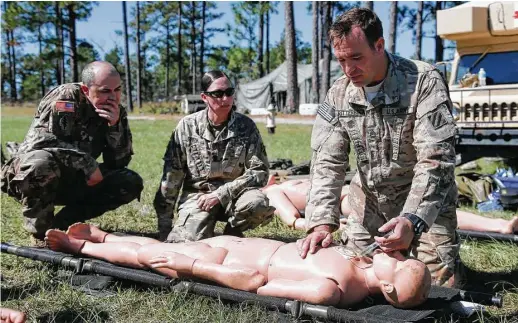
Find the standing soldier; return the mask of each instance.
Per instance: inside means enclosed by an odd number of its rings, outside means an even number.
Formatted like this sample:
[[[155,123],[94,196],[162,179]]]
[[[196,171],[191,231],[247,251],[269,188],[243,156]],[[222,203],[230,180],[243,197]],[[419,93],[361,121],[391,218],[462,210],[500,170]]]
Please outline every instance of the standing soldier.
[[[331,233],[339,227],[339,198],[349,160],[348,155],[352,144],[356,154],[358,172],[351,182],[349,200],[351,211],[342,238],[343,243],[361,250],[376,240],[384,251],[405,250],[428,265],[436,285],[451,284],[459,247],[455,231],[457,224],[455,212],[457,193],[454,177],[455,159],[454,139],[455,127],[451,112],[451,103],[447,87],[440,73],[432,66],[424,62],[405,59],[385,52],[382,25],[378,17],[370,9],[356,8],[343,13],[330,28],[329,35],[337,58],[345,75],[336,81],[327,94],[325,101],[319,108],[311,139],[313,154],[311,165],[311,183],[306,210],[308,236],[298,242],[300,255],[304,258],[308,251],[314,253],[319,242],[326,248],[332,240]],[[392,230],[392,234],[387,239],[380,236]]]
[[[266,126],[268,133],[272,135],[275,134],[276,122],[275,124],[276,106],[275,101],[272,97],[271,103],[270,103],[267,108],[266,121]]]
[[[45,95],[39,105],[33,121],[24,141],[16,153],[1,169],[2,190],[19,201],[23,205],[24,227],[37,239],[43,239],[46,231],[51,228],[67,228],[70,224],[99,216],[139,197],[143,187],[143,181],[138,174],[126,168],[132,158],[132,138],[125,109],[119,105],[121,94],[121,83],[120,76],[115,67],[106,62],[97,61],[86,65],[82,73],[82,83],[71,83],[58,86]],[[63,209],[54,216],[54,205],[66,205]],[[103,163],[99,164],[96,160],[103,153]]]
[[[155,196],[154,204],[158,218],[159,239],[178,242],[193,241],[214,236],[215,225],[218,220],[227,222],[224,234],[235,235],[242,235],[242,231],[253,228],[272,219],[274,208],[269,206],[268,198],[258,189],[266,184],[269,173],[267,155],[259,132],[254,122],[250,118],[232,110],[234,89],[226,75],[220,71],[212,71],[205,74],[202,79],[202,99],[207,105],[206,109],[185,117],[180,121],[172,135],[165,152],[163,174],[160,187]],[[175,205],[181,189],[182,193],[179,200],[178,218],[173,229],[172,222]]]

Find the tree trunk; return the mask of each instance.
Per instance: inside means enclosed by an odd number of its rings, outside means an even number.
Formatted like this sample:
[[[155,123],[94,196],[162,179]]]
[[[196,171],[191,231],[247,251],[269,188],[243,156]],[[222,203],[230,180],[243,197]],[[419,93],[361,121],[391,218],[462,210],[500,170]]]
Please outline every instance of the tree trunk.
[[[12,64],[11,52],[10,45],[11,47],[10,33],[8,29],[4,29],[5,31],[6,43],[5,41],[7,55],[7,59],[9,75],[9,79],[8,82],[11,89],[11,91],[10,95],[12,96],[13,75]],[[6,11],[5,7],[7,6],[7,2],[3,2],[4,6],[4,12]]]
[[[38,37],[39,51],[39,59],[40,79],[40,92],[42,98],[45,94],[45,88],[44,69],[42,55],[42,41],[43,43],[41,28],[41,23],[38,27],[38,34],[37,39]]]
[[[398,14],[397,1],[392,1],[390,7],[390,20],[389,41],[389,52],[395,55],[396,49],[397,26],[397,16]]]
[[[59,8],[58,16],[60,33],[59,37],[60,39],[60,62],[61,80],[61,84],[63,84],[67,81],[65,69],[65,26],[65,21],[64,21],[61,8]]]
[[[319,103],[319,59],[318,55],[319,51],[318,41],[319,29],[319,23],[318,19],[319,5],[318,1],[312,1],[312,20],[313,24],[312,45],[312,90],[311,103]]]
[[[165,96],[166,100],[170,100],[169,93],[169,72],[170,68],[169,41],[170,26],[168,21],[166,24],[166,40],[165,44],[166,50],[166,61],[165,82]]]
[[[16,79],[17,75],[16,62],[16,54],[15,47],[14,32],[12,29],[9,31],[10,37],[10,41],[11,47],[10,45],[12,63],[11,61],[11,65],[12,74],[11,85],[11,100],[16,101],[17,101],[17,94]]]
[[[422,42],[422,26],[423,22],[422,19],[424,3],[423,1],[418,1],[418,5],[416,19],[416,47],[415,56],[417,60],[421,60]]]
[[[373,6],[374,2],[372,1],[363,1],[362,4],[363,7],[371,10],[372,12],[373,10]]]
[[[324,40],[326,36],[325,33],[325,29],[327,29],[323,26],[326,24],[325,11],[324,13],[326,5],[325,2],[323,2],[319,4],[320,25],[319,42],[319,50],[320,48],[319,54],[319,58],[323,58],[324,48]]]
[[[122,1],[123,19],[124,37],[125,47],[124,45],[125,65],[125,73],[126,87],[127,107],[130,112],[134,111],[133,110],[132,96],[131,81],[130,63],[129,54],[129,40],[127,28],[127,20],[126,1]]]
[[[195,24],[196,18],[196,3],[195,1],[191,1],[191,54],[191,62],[192,84],[192,94],[196,94],[196,46],[195,42],[196,38],[196,32],[195,28],[196,28]]]
[[[200,51],[200,66],[199,71],[200,79],[204,74],[204,60],[205,44],[204,40],[205,36],[205,30],[206,10],[206,3],[204,0],[202,3],[202,15],[201,26]]]
[[[435,39],[435,62],[439,62],[443,61],[444,48],[444,44],[442,39],[436,32]],[[442,9],[443,2],[441,1],[437,1],[436,4],[435,11],[435,15],[437,18],[437,12]],[[435,29],[437,32],[437,19],[435,19]]]
[[[10,97],[11,101],[16,101],[17,96],[16,89],[15,75],[16,72],[14,64],[15,64],[15,60],[13,58],[13,53],[12,49],[14,44],[13,43],[13,38],[11,35],[11,30],[5,28],[6,44],[7,53],[8,59],[9,71],[9,75]],[[3,13],[7,12],[9,4],[6,0],[3,3]]]
[[[142,60],[141,59],[141,43],[140,16],[140,2],[137,1],[136,6],[136,36],[137,58],[137,84],[136,82],[137,90],[137,105],[139,109],[139,112],[142,107],[142,103],[141,82]]]
[[[269,44],[270,28],[270,9],[268,6],[268,10],[266,12],[266,73],[269,74],[270,72],[270,48]]]
[[[331,45],[329,42],[328,31],[331,24],[331,2],[327,1],[323,2],[324,6],[324,22],[322,25],[323,32],[322,30],[323,44],[324,48],[323,50],[323,54],[322,77],[320,98],[325,98],[330,87],[330,74],[331,52]]]
[[[177,56],[177,76],[176,93],[177,95],[181,94],[181,81],[183,76],[182,73],[182,45],[181,41],[182,13],[182,2],[178,2],[178,30],[177,39],[178,37],[177,53],[176,58]]]
[[[258,60],[259,76],[262,77],[264,76],[264,72],[263,63],[264,63],[263,56],[263,44],[264,38],[263,40],[264,30],[264,13],[265,3],[261,1],[260,6],[259,19],[258,52]]]
[[[78,65],[77,55],[76,36],[76,16],[73,3],[67,4],[67,7],[69,16],[68,19],[69,34],[70,48],[70,64],[72,71],[72,82],[79,82]]]
[[[57,40],[55,49],[57,57],[55,73],[56,81],[59,85],[64,83],[63,78],[64,69],[63,64],[63,45],[62,22],[61,11],[60,7],[59,2],[54,2],[55,15],[56,13],[55,30],[56,38]]]
[[[287,108],[290,113],[295,113],[298,109],[299,98],[298,91],[297,68],[297,58],[295,34],[295,30],[293,8],[293,1],[285,1],[285,30],[286,32],[285,43],[287,70]]]

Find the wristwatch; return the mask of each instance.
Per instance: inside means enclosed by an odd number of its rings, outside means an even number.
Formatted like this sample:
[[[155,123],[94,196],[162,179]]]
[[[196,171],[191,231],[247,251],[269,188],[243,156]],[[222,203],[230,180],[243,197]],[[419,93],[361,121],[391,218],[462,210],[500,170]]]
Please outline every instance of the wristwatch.
[[[404,213],[402,216],[408,219],[413,225],[413,229],[415,236],[419,237],[422,233],[427,231],[428,227],[424,220],[423,220],[416,215],[411,213]]]

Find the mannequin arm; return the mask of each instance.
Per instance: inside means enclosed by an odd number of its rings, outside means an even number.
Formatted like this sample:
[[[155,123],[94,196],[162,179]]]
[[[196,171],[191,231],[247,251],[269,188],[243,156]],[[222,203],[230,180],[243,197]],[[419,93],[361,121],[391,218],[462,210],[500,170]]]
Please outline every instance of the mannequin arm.
[[[162,255],[154,258],[149,261],[152,267],[156,269],[171,269],[187,276],[199,278],[215,282],[221,285],[235,289],[255,292],[261,286],[265,283],[265,277],[256,270],[244,267],[232,266],[228,266],[192,258],[188,256],[174,252],[167,252]]]
[[[335,282],[326,278],[317,278],[315,279],[309,279],[301,281],[296,281],[284,279],[275,279],[269,282],[264,286],[260,287],[257,292],[260,295],[289,298],[311,303],[331,306],[339,304],[341,297],[341,291]]]
[[[228,266],[197,260],[193,266],[192,273],[194,277],[196,277],[212,281],[231,288],[247,291],[255,292],[260,286],[264,285],[266,278],[256,270],[244,267],[241,268],[236,266]]]

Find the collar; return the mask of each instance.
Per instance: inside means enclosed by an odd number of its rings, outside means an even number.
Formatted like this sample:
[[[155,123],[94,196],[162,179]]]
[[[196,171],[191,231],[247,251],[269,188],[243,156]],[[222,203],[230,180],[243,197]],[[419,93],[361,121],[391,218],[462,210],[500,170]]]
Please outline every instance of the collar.
[[[218,138],[214,138],[213,132],[210,129],[212,126],[208,118],[208,107],[201,113],[200,128],[200,132],[203,138],[209,141],[213,142],[217,142],[225,140],[231,138],[235,136],[237,130],[235,125],[236,113],[231,109],[228,122],[225,128],[221,132]]]
[[[346,91],[346,96],[348,99],[349,103],[366,106],[368,111],[369,110],[382,104],[390,105],[400,101],[400,85],[404,80],[404,76],[401,71],[398,70],[398,65],[396,59],[392,54],[385,52],[388,59],[388,68],[385,80],[383,82],[382,86],[373,100],[369,103],[366,99],[364,88],[357,88],[350,82]]]

